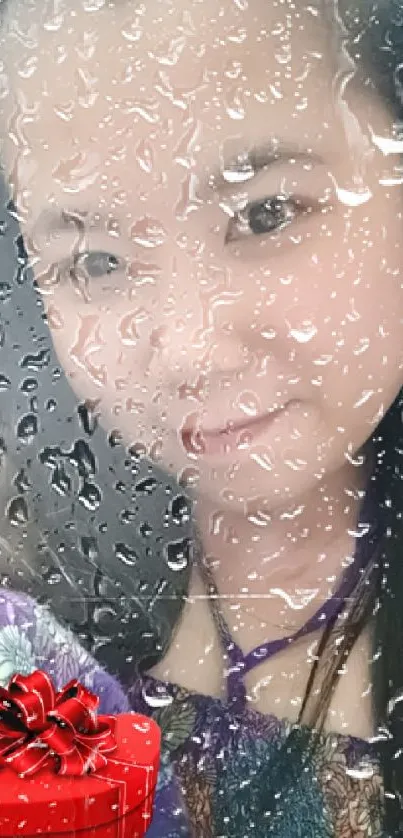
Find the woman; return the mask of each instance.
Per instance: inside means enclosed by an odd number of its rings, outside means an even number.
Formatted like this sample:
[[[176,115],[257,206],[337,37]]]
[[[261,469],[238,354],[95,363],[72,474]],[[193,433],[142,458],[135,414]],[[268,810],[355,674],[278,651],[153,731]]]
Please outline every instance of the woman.
[[[7,370],[4,374],[5,485],[13,487],[6,509],[5,550],[17,523],[24,537],[8,559],[6,585],[40,598],[42,552],[52,553],[56,597],[45,594],[54,615],[71,625],[87,648],[121,680],[122,691],[112,706],[154,713],[164,732],[164,768],[156,814],[149,834],[329,836],[400,834],[399,691],[402,687],[400,591],[400,468],[403,298],[399,280],[401,254],[399,8],[390,3],[372,10],[330,5],[191,4],[69,3],[55,9],[11,0],[4,9],[4,169],[13,201],[7,214],[17,220],[24,240],[17,239],[18,272],[3,290]],[[75,675],[86,678],[106,700],[115,684],[40,606],[5,589],[3,626],[29,649],[28,669],[38,661],[50,670],[67,657]],[[136,508],[136,488],[151,493],[161,476],[147,471],[150,460],[191,491],[195,537],[186,532],[190,509],[185,497],[167,501],[161,484],[162,509],[151,494],[154,524]],[[141,540],[155,534],[155,550],[139,552],[137,537],[124,535],[138,514],[144,517]],[[106,648],[109,612],[119,627]],[[36,302],[36,319],[27,314],[28,298]],[[65,588],[78,591],[80,613]],[[29,538],[33,519],[42,539]],[[167,527],[171,516],[177,524],[176,538]],[[105,434],[114,448],[105,456]],[[81,405],[74,416],[72,391]],[[63,372],[52,366],[55,352]]]

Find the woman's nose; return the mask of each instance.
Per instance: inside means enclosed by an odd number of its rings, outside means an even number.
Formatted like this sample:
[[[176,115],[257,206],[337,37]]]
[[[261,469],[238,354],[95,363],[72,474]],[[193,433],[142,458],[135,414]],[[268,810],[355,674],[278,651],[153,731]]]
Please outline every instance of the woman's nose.
[[[245,337],[242,333],[227,335],[221,330],[199,330],[177,329],[172,325],[165,324],[154,329],[150,337],[150,344],[153,349],[154,361],[159,357],[160,361],[177,375],[182,373],[186,379],[190,376],[205,375],[210,379],[224,377],[233,377],[250,365],[253,354],[251,349],[245,341]]]

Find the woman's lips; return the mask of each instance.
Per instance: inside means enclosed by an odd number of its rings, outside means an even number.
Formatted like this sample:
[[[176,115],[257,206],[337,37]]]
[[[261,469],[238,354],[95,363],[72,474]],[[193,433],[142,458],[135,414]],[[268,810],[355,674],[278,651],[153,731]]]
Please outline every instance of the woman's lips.
[[[219,454],[227,454],[233,452],[238,452],[248,448],[275,420],[285,409],[287,405],[269,411],[261,416],[237,422],[228,422],[224,428],[209,430],[199,426],[197,414],[188,417],[181,429],[180,434],[183,446],[188,454],[211,456]]]

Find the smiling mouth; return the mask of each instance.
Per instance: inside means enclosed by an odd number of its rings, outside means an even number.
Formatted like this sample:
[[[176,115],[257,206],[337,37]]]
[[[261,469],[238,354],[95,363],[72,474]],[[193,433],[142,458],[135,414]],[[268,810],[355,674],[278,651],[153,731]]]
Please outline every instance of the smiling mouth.
[[[188,417],[181,429],[180,436],[182,444],[186,452],[193,455],[211,455],[238,452],[248,448],[275,420],[285,409],[286,409],[287,404],[274,408],[260,416],[235,422],[230,421],[223,427],[215,429],[205,429],[200,426],[195,415]]]
[[[228,421],[224,427],[216,429],[201,429],[202,434],[207,437],[227,436],[254,428],[264,422],[269,420],[277,415],[284,410],[285,405],[279,405],[256,417],[252,417],[237,421],[238,422]]]

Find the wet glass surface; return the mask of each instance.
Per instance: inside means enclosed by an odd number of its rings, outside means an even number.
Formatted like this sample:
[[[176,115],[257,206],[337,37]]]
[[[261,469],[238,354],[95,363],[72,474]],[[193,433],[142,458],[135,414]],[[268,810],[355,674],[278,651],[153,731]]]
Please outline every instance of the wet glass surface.
[[[75,637],[69,672],[80,677],[80,654],[116,678],[132,708],[154,715],[164,731],[163,770],[179,790],[170,823],[158,826],[165,808],[158,797],[151,838],[184,835],[344,838],[400,834],[400,696],[403,686],[400,559],[403,536],[401,510],[403,299],[401,286],[403,14],[400,2],[263,2],[259,0],[119,2],[115,0],[9,0],[0,4],[0,100],[2,176],[0,202],[0,576],[6,615],[0,627],[0,681],[4,686],[17,667],[30,669],[39,662],[18,621],[15,593],[50,608],[40,665],[57,658],[52,637]],[[381,814],[384,786],[388,789],[386,823]]]

